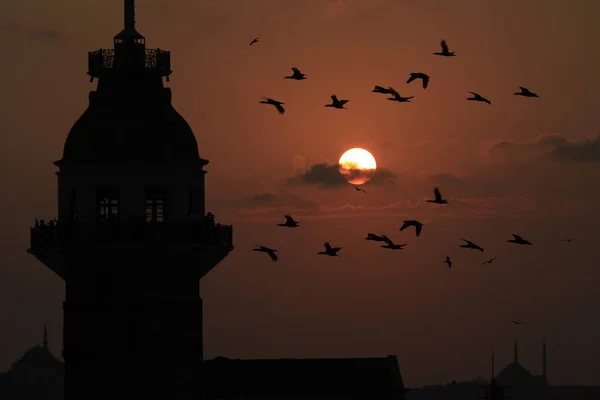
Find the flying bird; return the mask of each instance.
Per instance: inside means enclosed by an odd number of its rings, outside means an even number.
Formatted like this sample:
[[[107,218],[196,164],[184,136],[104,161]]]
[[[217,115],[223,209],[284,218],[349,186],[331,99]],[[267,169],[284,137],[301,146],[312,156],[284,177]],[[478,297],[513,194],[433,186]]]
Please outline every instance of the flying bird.
[[[477,101],[484,102],[490,105],[491,105],[491,101],[476,93],[471,91],[468,92],[473,95],[472,97],[468,97],[467,100]]]
[[[372,233],[368,233],[366,238],[365,239],[365,240],[380,241],[384,241],[386,240],[382,237],[384,236],[377,235]]]
[[[388,236],[383,235],[382,237],[386,243],[380,247],[395,250],[403,250],[403,247],[407,245],[406,243],[404,244],[394,244],[392,240],[387,237]]]
[[[414,220],[406,220],[402,222],[404,223],[403,224],[399,230],[402,231],[407,228],[413,226],[416,228],[416,237],[420,236],[421,230],[422,232],[423,225],[421,222]]]
[[[441,40],[441,43],[440,43],[442,50],[442,52],[436,52],[432,54],[442,56],[449,57],[457,55],[454,53],[456,52],[450,52],[447,44],[445,40]]]
[[[448,266],[448,268],[451,268],[453,263],[452,262],[451,258],[448,256],[446,256],[446,260],[443,262],[446,263]]]
[[[496,259],[498,258],[496,257],[494,257],[490,259],[486,261],[485,261],[479,265],[489,264],[493,264],[491,263]]]
[[[284,103],[270,98],[263,98],[265,99],[259,102],[263,104],[268,104],[272,105],[277,109],[280,114],[284,114],[285,110],[282,105],[286,103]]]
[[[330,107],[340,109],[344,109],[348,110],[343,106],[350,100],[339,100],[335,94],[331,96],[332,102],[331,104],[326,104],[325,107]]]
[[[259,245],[255,245],[256,248],[252,250],[254,251],[267,253],[269,256],[273,261],[277,261],[278,260],[278,256],[275,253],[278,251],[264,246]]]
[[[283,78],[287,79],[302,80],[307,79],[305,74],[301,73],[299,69],[295,67],[292,67],[293,74],[289,76],[286,76]]]
[[[395,90],[391,87],[389,87],[389,89],[391,92],[392,97],[388,98],[388,100],[400,102],[410,102],[410,99],[414,98],[414,96],[404,97],[403,97]]]
[[[411,73],[409,78],[406,82],[407,84],[417,79],[421,79],[422,83],[423,89],[426,89],[428,85],[430,78],[427,74],[419,72],[415,72],[417,73]]]
[[[434,199],[432,200],[427,200],[427,202],[429,202],[437,204],[448,204],[448,200],[447,199],[443,199],[441,193],[437,187],[434,190]]]
[[[507,242],[512,243],[514,243],[524,245],[531,245],[533,244],[521,237],[521,236],[514,234],[511,235],[515,238],[511,240],[507,240]]]
[[[259,42],[259,37],[254,38],[252,41],[251,41],[249,45],[252,46],[254,44]]]
[[[363,189],[357,186],[352,186],[354,187],[356,191],[361,191],[365,193],[366,194],[368,193]]]
[[[278,226],[289,227],[294,228],[292,227],[297,227],[299,226],[297,222],[292,217],[288,215],[284,215],[285,219],[286,217],[286,222],[284,223],[278,224]]]
[[[376,85],[372,92],[376,93],[387,94],[392,94],[392,92],[390,89],[386,88],[385,88],[381,86]]]
[[[528,324],[527,323],[526,321],[512,320],[513,321],[508,321],[508,323],[512,323],[516,325],[524,324]]]
[[[324,244],[325,248],[325,251],[319,252],[317,254],[332,256],[336,256],[339,257],[339,255],[337,253],[343,248],[339,247],[334,247],[332,248],[329,242],[325,242]]]
[[[567,239],[562,239],[559,241],[563,242],[567,242],[569,243],[575,240],[577,240],[577,238],[569,238]]]
[[[528,89],[524,87],[520,86],[518,87],[522,90],[520,92],[516,92],[512,94],[525,97],[534,97],[539,98],[539,96],[535,93],[532,92]]]
[[[460,239],[462,240],[467,243],[459,246],[459,247],[464,248],[479,250],[479,251],[484,252],[484,249],[474,243],[470,241],[465,239]]]

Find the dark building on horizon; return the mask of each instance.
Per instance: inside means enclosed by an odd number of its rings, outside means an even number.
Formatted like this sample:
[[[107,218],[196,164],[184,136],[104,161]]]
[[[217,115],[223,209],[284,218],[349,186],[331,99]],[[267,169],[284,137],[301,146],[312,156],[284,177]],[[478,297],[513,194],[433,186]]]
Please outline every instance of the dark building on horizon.
[[[535,375],[519,363],[519,354],[517,341],[515,340],[513,350],[513,360],[502,369],[497,375],[494,371],[494,357],[492,353],[491,377],[489,381],[481,378],[470,381],[448,383],[444,385],[430,385],[417,389],[412,389],[406,396],[407,400],[423,400],[452,399],[461,400],[489,398],[491,383],[497,386],[507,399],[516,400],[568,400],[600,398],[600,386],[556,385],[551,385],[547,378],[547,365],[546,342],[542,342],[542,375]]]
[[[403,399],[404,389],[396,357],[329,360],[231,360],[220,358],[204,362],[202,304],[198,282],[233,250],[232,226],[218,224],[213,215],[205,210],[205,166],[209,162],[200,157],[195,136],[187,122],[172,106],[170,88],[164,86],[171,73],[170,54],[167,50],[146,48],[145,38],[135,28],[134,0],[124,0],[124,29],[114,37],[114,48],[89,52],[88,73],[91,82],[97,80],[97,88],[89,93],[89,105],[73,126],[66,139],[62,158],[54,163],[58,168],[58,217],[50,221],[37,221],[31,231],[30,253],[65,281],[63,354],[64,362],[64,399],[69,400],[97,400],[115,397],[181,399],[277,396],[282,397],[354,398],[362,393],[373,399]]]
[[[550,394],[550,385],[547,380],[546,371],[547,373],[546,362],[546,344],[543,340],[542,361],[542,375],[534,375],[519,363],[518,345],[515,339],[513,353],[513,361],[504,367],[495,377],[499,384],[509,386],[513,388],[512,393],[512,399],[516,400],[525,399],[530,399],[533,394],[536,398],[547,398]]]
[[[60,400],[64,399],[64,364],[53,356],[48,347],[47,331],[44,327],[44,335],[42,345],[37,345],[27,350],[22,357],[13,363],[7,372],[0,373],[0,399],[5,400]]]

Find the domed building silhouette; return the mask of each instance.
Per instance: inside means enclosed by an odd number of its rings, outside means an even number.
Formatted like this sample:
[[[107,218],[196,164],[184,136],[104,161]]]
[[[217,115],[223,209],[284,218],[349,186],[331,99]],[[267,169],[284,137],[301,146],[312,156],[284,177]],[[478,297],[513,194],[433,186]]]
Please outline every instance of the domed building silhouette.
[[[124,29],[114,37],[114,48],[89,52],[88,71],[91,83],[97,79],[97,88],[89,93],[89,106],[73,126],[66,139],[62,158],[54,163],[58,168],[58,219],[47,224],[42,221],[31,232],[31,253],[65,281],[63,357],[65,361],[65,399],[103,399],[119,396],[134,398],[199,398],[202,394],[202,302],[198,282],[233,250],[232,227],[216,223],[214,216],[205,210],[205,179],[207,160],[200,158],[196,139],[189,125],[171,104],[171,90],[163,84],[171,74],[169,50],[146,48],[146,40],[135,28],[134,0],[124,0]]]
[[[44,339],[42,345],[37,345],[27,350],[20,359],[13,363],[8,371],[0,375],[0,398],[9,400],[26,399],[49,400],[62,400],[64,397],[64,387],[63,383],[64,375],[64,364],[53,356],[48,348],[47,331],[44,327]]]
[[[518,350],[518,345],[515,339],[514,346],[513,361],[507,365],[497,374],[495,378],[498,383],[512,388],[512,399],[516,400],[523,399],[530,399],[533,394],[536,398],[545,398],[550,395],[551,389],[546,377],[546,345],[545,341],[543,342],[542,363],[542,375],[538,376],[534,375],[519,363]]]
[[[406,396],[407,400],[455,400],[478,399],[499,400],[503,399],[520,400],[570,400],[600,398],[600,386],[550,385],[547,379],[547,368],[546,345],[544,340],[542,346],[542,375],[534,375],[530,371],[520,364],[517,342],[515,340],[513,352],[513,360],[502,369],[497,375],[494,371],[494,355],[492,351],[491,364],[491,378],[487,380],[480,378],[469,381],[446,383],[448,384],[429,385],[416,389],[411,389]]]

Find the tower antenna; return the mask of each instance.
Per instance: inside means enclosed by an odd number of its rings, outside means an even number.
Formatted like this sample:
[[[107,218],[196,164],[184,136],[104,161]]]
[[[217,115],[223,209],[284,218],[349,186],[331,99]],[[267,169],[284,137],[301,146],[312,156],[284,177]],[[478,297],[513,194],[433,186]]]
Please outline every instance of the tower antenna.
[[[134,0],[124,0],[124,21],[125,25],[124,28],[126,31],[135,30],[135,7]]]

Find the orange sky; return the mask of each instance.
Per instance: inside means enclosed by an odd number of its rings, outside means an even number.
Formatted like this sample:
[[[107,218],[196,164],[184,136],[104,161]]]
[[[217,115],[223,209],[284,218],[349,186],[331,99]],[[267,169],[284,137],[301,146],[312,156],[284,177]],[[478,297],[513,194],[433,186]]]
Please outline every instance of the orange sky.
[[[396,353],[407,387],[488,375],[490,350],[495,347],[498,367],[511,360],[513,339],[519,339],[522,363],[534,373],[541,373],[541,341],[547,339],[550,383],[598,383],[595,359],[599,354],[600,323],[589,315],[600,302],[597,287],[600,213],[597,206],[600,153],[599,71],[600,1],[545,0],[416,2],[402,1],[137,0],[137,27],[152,48],[171,49],[173,104],[195,130],[201,156],[211,161],[207,168],[207,206],[221,223],[234,223],[235,251],[201,282],[205,308],[205,349],[207,358],[219,355],[238,358],[383,356]],[[95,88],[86,75],[87,51],[112,47],[112,37],[122,29],[122,1],[68,1],[57,4],[38,1],[6,3],[0,18],[0,46],[3,50],[0,178],[5,188],[0,200],[5,215],[0,234],[0,345],[0,370],[5,370],[26,348],[40,341],[43,323],[49,324],[51,350],[61,353],[63,283],[26,252],[29,227],[35,217],[49,219],[57,214],[54,161],[60,158],[68,131],[87,106],[88,92]],[[364,186],[368,196],[345,185],[286,184],[287,179],[317,163],[336,163],[345,149],[363,146],[375,155],[382,178]],[[367,232],[383,233],[408,247],[393,253],[363,239]],[[392,86],[404,96],[415,96],[411,103],[388,102],[383,95],[370,93],[374,85]],[[254,242],[279,249],[280,261],[275,265],[265,255],[249,251]],[[452,203],[443,208],[424,202],[437,184]],[[316,256],[326,239],[343,248],[340,259]],[[432,77],[428,90],[405,82],[410,72],[425,72]],[[403,219],[419,219],[426,224],[418,240],[412,230],[398,232]],[[347,112],[323,107],[332,93],[349,100]],[[263,95],[285,102],[286,114],[281,116],[270,106],[257,104]],[[284,231],[275,225],[289,212],[302,224],[299,229]],[[535,246],[521,248],[505,243],[513,231],[532,241]],[[484,254],[458,248],[463,236],[487,249]],[[433,57],[443,37],[458,57]],[[541,95],[540,100],[512,96],[520,84]],[[465,101],[471,90],[491,99],[492,105]],[[295,66],[309,77],[304,82],[284,79]],[[530,321],[526,327],[507,325],[509,318]],[[574,235],[582,239],[567,245],[558,240]],[[442,263],[447,254],[455,260],[451,271]],[[492,265],[478,266],[492,256],[500,257]],[[257,35],[262,41],[250,48],[247,43]]]

